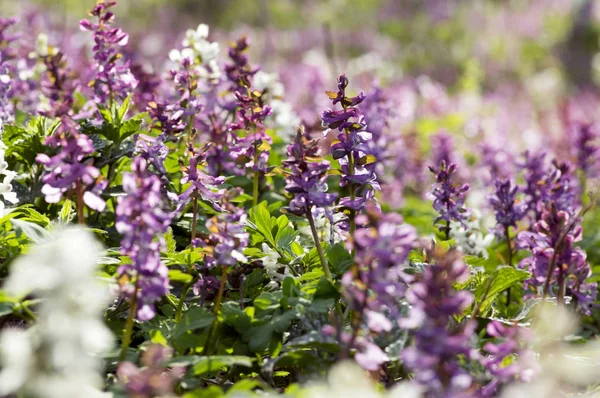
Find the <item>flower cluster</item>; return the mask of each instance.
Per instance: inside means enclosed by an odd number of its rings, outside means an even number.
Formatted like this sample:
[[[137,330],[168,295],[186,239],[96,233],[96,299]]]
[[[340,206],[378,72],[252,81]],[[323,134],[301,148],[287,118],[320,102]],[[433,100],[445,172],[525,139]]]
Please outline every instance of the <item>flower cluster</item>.
[[[249,239],[249,235],[244,229],[247,216],[243,209],[234,208],[225,203],[224,206],[227,211],[211,218],[207,221],[206,226],[210,233],[209,237],[206,240],[196,239],[195,246],[210,247],[210,251],[205,257],[205,263],[207,267],[212,268],[218,266],[231,266],[235,265],[240,261],[248,261],[243,252],[248,245]]]
[[[18,203],[17,193],[13,192],[12,181],[16,175],[15,172],[8,169],[8,164],[5,160],[6,145],[2,141],[3,125],[0,119],[0,176],[3,176],[0,185],[0,217],[4,216],[5,205],[4,201],[14,204]]]
[[[571,127],[575,136],[575,143],[574,147],[578,167],[588,178],[596,174],[600,165],[600,137],[597,126],[592,124],[574,123]]]
[[[338,160],[341,168],[341,177],[340,186],[349,186],[350,196],[339,199],[341,205],[355,212],[360,211],[368,201],[374,200],[374,192],[380,188],[375,171],[375,158],[369,144],[373,134],[366,131],[367,126],[363,115],[357,106],[366,98],[362,92],[354,97],[346,97],[346,91],[349,81],[345,75],[341,75],[338,79],[338,92],[327,91],[328,95],[334,105],[340,103],[343,109],[339,110],[328,109],[321,113],[322,124],[326,129],[324,136],[337,129],[339,133],[332,142],[331,153],[334,159]]]
[[[183,176],[180,180],[181,184],[191,183],[179,197],[179,203],[178,210],[181,210],[190,200],[200,198],[211,203],[216,210],[222,210],[218,204],[226,190],[217,190],[216,186],[225,183],[225,177],[213,177],[208,175],[199,168],[200,164],[204,161],[205,155],[203,151],[200,151],[193,147],[193,142],[188,143],[188,150],[190,166],[183,169]]]
[[[582,232],[580,216],[572,216],[567,212],[559,209],[551,202],[543,211],[541,219],[533,225],[533,232],[523,231],[518,234],[516,244],[517,248],[531,250],[532,256],[523,259],[518,266],[531,272],[532,277],[526,281],[526,285],[534,289],[534,293],[555,293],[560,301],[564,299],[566,294],[571,293],[577,300],[577,304],[582,312],[589,313],[591,303],[595,300],[597,293],[597,284],[586,282],[591,274],[591,269],[586,260],[586,252],[575,246],[576,242],[581,240]]]
[[[289,158],[283,161],[283,165],[290,169],[290,173],[286,175],[286,191],[293,195],[293,199],[290,201],[289,208],[290,212],[299,216],[309,214],[312,210],[313,206],[320,207],[327,207],[333,205],[338,195],[326,193],[328,187],[326,183],[327,173],[330,167],[329,161],[318,159],[319,144],[318,140],[307,140],[304,133],[303,129],[298,129],[294,142],[288,146],[287,151]]]
[[[12,106],[10,102],[11,80],[8,67],[0,51],[0,122],[6,123],[13,120],[13,115]]]
[[[182,367],[176,367],[172,369],[165,369],[164,364],[172,355],[172,349],[159,344],[150,344],[143,353],[141,359],[142,368],[131,362],[122,362],[117,369],[117,376],[124,385],[129,395],[136,398],[151,398],[159,396],[165,397],[172,393],[175,385],[186,370]]]
[[[578,204],[578,191],[575,179],[574,179],[572,166],[566,162],[560,163],[555,160],[548,166],[545,161],[546,154],[542,152],[534,155],[527,151],[524,154],[524,162],[520,165],[522,169],[525,182],[523,189],[528,211],[533,222],[540,220],[545,207],[548,203],[553,202],[559,210],[563,210],[573,215]]]
[[[492,381],[482,388],[481,393],[482,397],[490,397],[495,395],[500,386],[518,380],[528,382],[532,380],[535,374],[535,369],[529,365],[534,353],[523,346],[531,341],[533,336],[531,330],[517,325],[507,325],[495,320],[487,324],[486,330],[489,335],[497,340],[494,342],[487,342],[483,349],[489,354],[482,362],[492,377]]]
[[[47,78],[42,82],[41,87],[42,91],[49,101],[49,109],[43,109],[38,112],[41,114],[50,117],[61,117],[71,113],[74,101],[74,93],[78,84],[71,76],[66,68],[66,61],[63,53],[58,52],[55,54],[50,54],[43,57],[47,73]]]
[[[182,42],[182,50],[172,50],[169,54],[169,58],[173,61],[179,63],[183,63],[184,59],[188,59],[194,66],[195,71],[200,78],[205,79],[214,80],[219,78],[221,73],[217,63],[217,57],[220,51],[219,43],[209,42],[207,39],[209,35],[209,26],[205,24],[200,24],[195,30],[188,29]]]
[[[526,210],[527,204],[517,199],[519,187],[513,184],[509,179],[503,180],[498,179],[494,181],[495,193],[488,199],[494,211],[496,220],[496,225],[495,232],[498,237],[504,237],[510,227],[516,227],[518,221],[524,218]]]
[[[384,310],[389,311],[395,318],[398,314],[398,300],[404,297],[407,287],[408,276],[404,273],[403,269],[409,253],[416,246],[417,234],[415,228],[408,224],[404,224],[401,215],[392,213],[388,214],[381,214],[373,204],[366,207],[366,213],[357,216],[357,223],[366,227],[358,228],[354,235],[353,248],[356,252],[355,260],[358,266],[356,271],[348,271],[343,278],[343,283],[352,306],[365,314],[368,320],[369,328],[375,331],[390,331],[393,324],[384,317],[379,316]]]
[[[103,394],[98,390],[103,384],[100,374],[103,364],[99,356],[105,354],[112,348],[113,338],[109,329],[105,326],[102,314],[108,299],[108,289],[96,279],[96,270],[101,248],[91,233],[79,228],[73,228],[53,232],[46,241],[34,247],[28,254],[17,259],[4,288],[11,294],[20,298],[31,293],[41,299],[35,326],[26,331],[15,329],[4,330],[0,338],[0,344],[3,367],[0,377],[0,395],[15,393],[20,395],[55,398],[63,397],[74,398],[84,396],[99,397]]]
[[[96,103],[111,104],[115,100],[123,100],[137,87],[137,81],[130,70],[128,61],[121,61],[122,56],[119,52],[118,47],[125,46],[128,42],[129,36],[119,28],[111,28],[114,18],[114,14],[109,9],[116,5],[115,1],[100,2],[90,11],[90,15],[97,18],[96,23],[84,19],[80,21],[80,28],[85,31],[93,32],[95,45],[93,48],[95,64],[95,78],[88,84],[94,88]]]
[[[162,263],[160,256],[160,237],[166,232],[171,220],[171,215],[166,208],[161,191],[161,182],[158,176],[149,173],[146,160],[141,157],[135,157],[132,164],[132,172],[123,174],[123,189],[127,195],[119,198],[116,213],[116,229],[123,237],[121,243],[121,253],[130,257],[133,263],[129,264],[123,264],[118,271],[120,284],[125,293],[134,296],[137,301],[137,315],[140,320],[149,320],[155,316],[154,303],[168,292],[169,284],[167,267]],[[134,286],[130,285],[130,280],[134,280]]]
[[[456,164],[447,165],[445,161],[441,161],[438,169],[430,166],[429,169],[435,175],[436,181],[433,186],[432,196],[434,197],[433,207],[440,215],[434,220],[435,225],[441,221],[445,221],[447,225],[440,225],[438,230],[446,232],[446,238],[450,238],[450,222],[455,221],[460,223],[465,226],[464,222],[468,217],[467,210],[464,206],[466,195],[470,188],[468,184],[458,186],[452,181],[453,177],[457,170]]]
[[[237,112],[237,121],[229,125],[229,130],[244,130],[247,134],[242,137],[236,137],[231,148],[231,157],[236,160],[236,163],[241,164],[247,169],[264,172],[266,171],[272,140],[270,136],[266,134],[265,121],[272,111],[270,106],[266,105],[261,92],[251,90],[252,76],[256,73],[256,69],[252,69],[249,65],[247,57],[244,53],[248,47],[247,39],[242,36],[229,50],[229,56],[232,63],[226,66],[227,76],[232,85],[231,90],[236,98]]]
[[[93,159],[85,159],[89,155],[93,154],[95,150],[91,140],[86,134],[75,132],[57,133],[45,139],[45,144],[51,147],[60,149],[59,153],[51,157],[45,154],[38,154],[36,158],[37,162],[45,166],[48,170],[42,179],[44,183],[42,190],[47,203],[58,203],[64,195],[71,196],[76,194],[78,206],[83,206],[83,202],[90,208],[97,211],[103,211],[106,204],[100,195],[107,185],[106,181],[102,179],[100,172],[93,164]]]
[[[469,359],[472,355],[469,342],[474,332],[474,324],[470,322],[465,325],[449,329],[451,317],[462,313],[473,301],[473,295],[467,291],[457,291],[452,285],[463,282],[469,278],[469,268],[463,261],[460,252],[453,250],[443,254],[437,247],[427,253],[434,261],[427,265],[418,282],[413,284],[406,295],[411,307],[408,318],[401,319],[401,325],[408,328],[415,328],[415,345],[405,349],[402,355],[405,364],[414,374],[415,380],[427,390],[426,397],[469,397],[468,390],[472,383],[471,376],[460,369],[457,356],[463,355]]]

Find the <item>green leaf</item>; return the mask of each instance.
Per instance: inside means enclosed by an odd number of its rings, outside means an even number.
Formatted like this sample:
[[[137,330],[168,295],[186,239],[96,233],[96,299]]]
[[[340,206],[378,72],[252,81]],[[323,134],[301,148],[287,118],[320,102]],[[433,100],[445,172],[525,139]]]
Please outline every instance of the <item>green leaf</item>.
[[[20,235],[21,232],[28,237],[32,241],[36,243],[40,243],[49,238],[49,232],[45,230],[45,229],[34,223],[18,219],[12,219],[11,222]]]
[[[192,276],[180,270],[169,270],[168,275],[170,281],[185,283],[189,283],[193,280]]]
[[[193,331],[199,329],[205,328],[211,325],[215,317],[212,313],[210,313],[205,309],[201,307],[194,307],[186,312],[183,317],[182,321],[177,327],[174,333],[174,337],[178,337],[188,331]]]
[[[492,274],[483,279],[477,287],[474,293],[476,304],[482,301],[480,308],[481,315],[487,311],[498,294],[512,286],[514,284],[522,281],[528,278],[530,274],[526,271],[507,266],[499,267],[493,274]]]
[[[254,359],[246,356],[233,355],[231,356],[212,356],[198,357],[198,360],[193,367],[193,374],[197,376],[218,371],[222,368],[226,367],[237,366],[252,367]]]
[[[59,219],[61,222],[66,224],[71,222],[74,218],[75,214],[73,203],[70,199],[66,199],[59,213]]]

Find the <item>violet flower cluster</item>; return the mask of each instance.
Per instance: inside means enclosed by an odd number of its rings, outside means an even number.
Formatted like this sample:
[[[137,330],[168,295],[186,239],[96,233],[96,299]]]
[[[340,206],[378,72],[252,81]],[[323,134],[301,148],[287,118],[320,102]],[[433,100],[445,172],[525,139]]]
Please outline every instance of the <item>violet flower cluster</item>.
[[[489,336],[495,338],[495,342],[488,342],[483,346],[484,350],[488,355],[482,359],[482,363],[486,368],[493,379],[480,390],[482,397],[491,397],[495,396],[501,386],[519,380],[523,382],[530,382],[535,375],[536,370],[530,366],[534,353],[526,348],[525,345],[531,342],[533,336],[531,330],[517,325],[507,325],[497,320],[493,320],[487,325],[486,329]]]
[[[326,181],[328,171],[330,167],[329,162],[318,157],[319,148],[319,144],[318,140],[308,140],[305,136],[303,129],[298,129],[294,142],[288,146],[287,150],[288,158],[283,161],[283,165],[291,170],[286,176],[286,183],[285,190],[294,196],[289,205],[289,211],[293,214],[300,216],[310,214],[312,210],[313,206],[320,207],[328,207],[334,204],[338,194],[333,193],[327,194],[328,187]]]
[[[243,209],[235,208],[231,206],[227,206],[227,211],[211,218],[207,221],[206,226],[210,233],[209,239],[206,243],[212,247],[212,254],[205,257],[205,263],[208,267],[225,266],[232,266],[240,262],[248,261],[243,252],[248,245],[249,235],[245,230],[245,224],[247,216]]]
[[[138,367],[135,363],[129,362],[121,362],[117,370],[116,374],[118,378],[125,386],[128,394],[133,397],[138,398],[166,397],[173,393],[173,390],[176,384],[185,372],[185,367],[175,367],[171,369],[166,368],[164,364],[172,357],[172,349],[159,344],[150,344],[141,356],[141,361],[142,367]]]
[[[100,2],[90,11],[90,15],[98,19],[95,23],[85,19],[80,21],[80,28],[85,31],[93,32],[95,45],[93,48],[95,64],[95,79],[88,84],[93,86],[96,103],[111,105],[114,100],[123,100],[137,87],[137,81],[129,69],[129,62],[121,60],[122,56],[119,52],[118,48],[127,44],[129,36],[119,28],[111,28],[115,15],[109,9],[116,5],[115,0],[114,1]]]
[[[562,301],[566,295],[570,294],[576,298],[578,307],[583,313],[590,314],[591,306],[597,295],[597,284],[585,282],[591,275],[591,269],[589,264],[586,260],[586,252],[574,244],[582,239],[582,230],[580,217],[571,215],[566,211],[560,210],[552,201],[543,211],[541,219],[533,225],[533,231],[524,231],[517,234],[516,247],[520,249],[525,249],[531,251],[531,256],[524,259],[519,263],[519,267],[532,273],[532,277],[525,281],[525,286],[532,289],[534,295],[544,294],[543,290],[555,295]]]
[[[584,174],[587,178],[598,174],[600,166],[600,136],[597,125],[580,123],[574,123],[571,127],[575,136],[575,152],[578,168],[583,171]]]
[[[496,220],[495,232],[498,238],[503,238],[508,232],[510,227],[517,227],[517,222],[525,217],[527,204],[516,197],[519,191],[519,186],[513,185],[510,179],[502,180],[498,179],[494,181],[495,191],[493,195],[488,199],[494,211]]]
[[[0,52],[0,122],[5,123],[11,121],[13,118],[12,104],[10,102],[11,80],[10,72],[7,64],[3,58],[2,54]]]
[[[176,212],[180,212],[185,205],[195,198],[200,198],[211,203],[214,208],[219,211],[222,210],[218,203],[223,197],[225,193],[224,189],[219,190],[215,187],[224,183],[225,177],[213,177],[203,172],[199,167],[204,162],[205,156],[203,151],[196,150],[193,146],[193,143],[188,144],[189,166],[183,169],[183,176],[180,181],[183,184],[191,183],[178,198],[179,204]]]
[[[36,161],[44,166],[47,171],[42,178],[43,186],[41,191],[47,203],[58,203],[64,195],[71,196],[75,195],[78,199],[78,206],[80,198],[89,208],[98,211],[103,211],[107,203],[99,196],[107,186],[107,181],[102,178],[99,169],[93,166],[93,159],[87,157],[95,152],[92,141],[87,135],[77,132],[56,133],[45,140],[45,145],[59,149],[58,153],[51,157],[43,153],[36,155]]]
[[[548,203],[553,202],[559,210],[563,210],[572,215],[579,204],[578,199],[579,194],[572,166],[566,162],[560,163],[554,160],[549,167],[545,162],[546,155],[543,151],[534,155],[527,151],[524,154],[524,161],[520,164],[525,182],[523,189],[528,210],[532,222],[539,221],[545,208]]]
[[[237,112],[237,121],[229,125],[229,130],[246,130],[246,135],[242,137],[236,137],[230,149],[232,158],[239,164],[243,164],[245,168],[265,172],[266,171],[272,139],[266,134],[264,122],[271,113],[271,108],[263,102],[262,94],[251,89],[251,78],[257,71],[250,67],[245,52],[248,47],[247,39],[243,36],[230,48],[228,53],[232,63],[228,64],[225,69],[227,77],[232,84],[231,90],[236,98]]]
[[[454,250],[444,253],[435,248],[427,254],[435,260],[427,265],[418,282],[414,283],[405,295],[411,307],[408,317],[400,321],[402,327],[416,329],[414,335],[415,343],[403,351],[402,356],[405,366],[413,372],[415,380],[425,388],[424,397],[471,397],[468,391],[472,383],[471,376],[460,368],[458,355],[470,358],[473,354],[469,344],[474,332],[474,323],[469,322],[465,325],[449,329],[451,317],[462,313],[473,301],[473,296],[469,291],[463,290],[457,291],[453,285],[465,281],[469,278],[470,272],[459,251]]]
[[[45,116],[54,118],[57,117],[59,118],[72,113],[74,98],[73,94],[77,88],[78,84],[70,75],[66,67],[66,61],[63,53],[59,52],[53,55],[45,55],[43,59],[46,69],[46,79],[41,82],[41,89],[43,93],[49,101],[49,109],[43,109],[38,112]]]
[[[404,296],[410,279],[404,271],[404,265],[410,252],[415,246],[417,239],[416,229],[410,225],[404,223],[401,215],[394,213],[382,214],[374,204],[369,204],[366,208],[366,214],[362,214],[357,217],[357,224],[366,226],[356,230],[353,241],[353,248],[356,252],[355,261],[358,266],[356,270],[349,271],[342,277],[342,282],[351,306],[360,313],[365,315],[369,329],[375,332],[391,331],[392,323],[382,314],[387,311],[393,319],[399,315],[398,303]]]
[[[369,142],[372,138],[372,133],[365,131],[367,127],[364,116],[357,106],[366,98],[362,92],[354,97],[347,97],[345,92],[349,82],[345,75],[341,75],[338,79],[338,92],[327,91],[328,95],[334,105],[340,103],[343,109],[337,110],[327,109],[321,113],[322,126],[327,129],[324,133],[324,137],[334,130],[338,129],[337,139],[332,141],[331,152],[333,158],[337,160],[341,168],[341,175],[340,186],[348,186],[350,190],[350,195],[340,199],[340,205],[357,212],[365,206],[366,202],[374,200],[375,190],[381,190],[375,172],[375,165],[376,159],[372,152]]]
[[[450,236],[450,222],[455,221],[460,223],[466,227],[464,221],[468,218],[468,214],[467,210],[464,206],[466,195],[470,188],[468,184],[460,186],[456,185],[453,181],[453,176],[457,170],[456,164],[447,165],[445,161],[441,160],[438,170],[430,165],[429,169],[435,175],[436,181],[433,186],[432,195],[434,198],[433,207],[440,215],[434,220],[434,224],[438,224],[441,221],[446,221],[445,225],[439,225],[439,231],[445,231],[447,240]]]
[[[156,314],[154,303],[167,293],[169,288],[168,269],[162,262],[160,256],[161,243],[160,239],[167,230],[171,221],[171,214],[166,207],[161,190],[161,181],[159,177],[149,172],[147,161],[141,157],[135,157],[132,164],[132,172],[123,174],[123,186],[126,196],[119,197],[116,213],[116,220],[115,227],[122,236],[121,247],[121,253],[130,257],[132,262],[121,266],[118,271],[120,283],[123,291],[127,294],[132,295],[137,293],[137,316],[139,320],[145,321],[153,318]],[[128,282],[134,280],[134,287]]]

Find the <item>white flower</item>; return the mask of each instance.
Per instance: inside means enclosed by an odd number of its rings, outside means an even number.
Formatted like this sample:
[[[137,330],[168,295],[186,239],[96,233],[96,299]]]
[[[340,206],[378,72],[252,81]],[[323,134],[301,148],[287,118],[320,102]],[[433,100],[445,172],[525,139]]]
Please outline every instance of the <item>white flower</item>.
[[[0,376],[0,395],[15,393],[53,398],[74,398],[84,396],[98,397],[106,395],[95,388],[102,385],[101,371],[103,366],[98,356],[109,351],[113,344],[113,336],[103,322],[102,314],[108,300],[108,290],[96,276],[96,266],[101,248],[91,233],[76,227],[54,231],[47,240],[33,247],[29,253],[18,258],[13,265],[4,290],[15,296],[32,294],[41,299],[36,324],[27,331],[5,331],[0,338],[0,350],[3,366]]]
[[[341,213],[335,213],[332,215],[333,221],[333,225],[325,214],[324,210],[319,208],[313,207],[312,211],[315,224],[321,242],[326,242],[333,244],[345,241],[345,232],[340,227],[340,222],[346,217]],[[314,244],[312,233],[309,224],[298,227],[298,230],[305,241],[311,242]]]
[[[267,73],[263,71],[258,71],[254,76],[252,82],[253,89],[262,92],[266,91],[269,96],[269,105],[272,109],[272,113],[271,117],[267,119],[267,126],[275,130],[282,139],[287,142],[293,140],[297,126],[302,122],[294,111],[292,105],[282,100],[285,93],[283,84],[279,81],[279,77],[277,73]]]
[[[488,257],[487,249],[494,240],[494,234],[484,234],[481,229],[480,220],[480,214],[477,210],[473,210],[471,217],[467,220],[465,220],[466,228],[461,224],[455,221],[450,222],[450,226],[451,236],[455,241],[458,248],[468,255],[473,255],[486,258]]]
[[[200,24],[195,31],[191,29],[186,31],[186,35],[182,42],[182,50],[170,50],[169,56],[170,60],[176,63],[181,63],[182,60],[187,58],[194,64],[199,77],[213,80],[219,78],[221,73],[217,63],[217,58],[220,51],[219,43],[207,41],[209,30],[208,25]]]

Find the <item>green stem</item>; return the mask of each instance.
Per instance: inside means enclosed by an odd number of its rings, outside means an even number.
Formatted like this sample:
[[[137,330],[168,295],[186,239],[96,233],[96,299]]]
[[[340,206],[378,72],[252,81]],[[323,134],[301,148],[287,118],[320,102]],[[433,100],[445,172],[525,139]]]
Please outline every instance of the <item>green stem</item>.
[[[257,168],[255,171],[254,169],[253,182],[253,207],[256,207],[258,203],[259,189],[259,182],[260,172]],[[258,153],[258,149],[256,149],[254,156],[254,162],[255,168],[257,163],[259,154]]]
[[[120,362],[124,361],[130,344],[133,330],[134,320],[137,308],[137,300],[138,286],[138,282],[136,281],[132,298],[131,299],[129,313],[126,323],[121,345]]]
[[[192,283],[187,283],[182,290],[179,301],[178,305],[177,305],[175,317],[176,323],[180,323],[182,319],[182,312],[184,303],[188,293],[192,285]]]
[[[85,225],[84,207],[83,193],[83,188],[80,181],[77,181],[76,186],[76,195],[77,207],[78,223],[82,225]]]
[[[511,245],[511,240],[508,228],[506,225],[505,230],[505,238],[507,243],[508,249],[508,265],[513,268],[513,251]],[[509,305],[510,307],[511,295],[511,290],[509,286],[507,289],[506,305],[508,311]]]
[[[205,355],[211,355],[212,351],[211,346],[213,335],[217,325],[223,297],[224,294],[225,282],[227,274],[227,268],[224,266],[222,266],[222,273],[218,293],[216,298],[214,311],[215,315],[215,319],[210,327],[205,345]]]
[[[326,278],[330,281],[332,280],[332,277],[327,260],[325,258],[323,250],[314,221],[311,210],[308,206],[306,212],[307,218],[309,222],[311,230],[315,244]]]
[[[194,194],[193,197],[193,215],[191,233],[191,244],[196,237],[197,231],[197,227],[198,199],[196,194]]]

